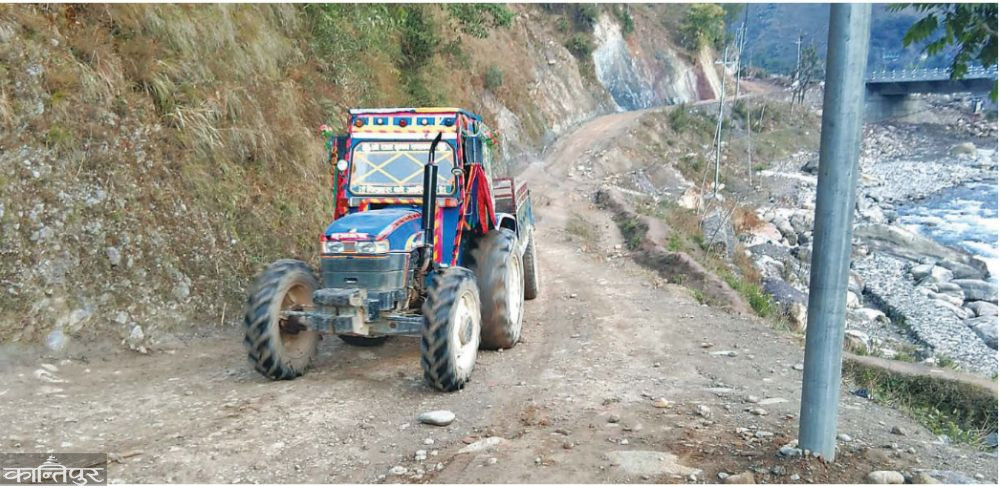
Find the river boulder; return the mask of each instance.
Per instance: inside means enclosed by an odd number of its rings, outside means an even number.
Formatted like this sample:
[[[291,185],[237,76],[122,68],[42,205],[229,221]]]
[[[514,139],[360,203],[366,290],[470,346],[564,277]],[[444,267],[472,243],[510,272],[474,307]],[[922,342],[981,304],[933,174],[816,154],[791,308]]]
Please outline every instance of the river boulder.
[[[854,229],[854,235],[873,251],[881,252],[919,264],[932,262],[951,271],[954,278],[967,279],[984,279],[988,273],[985,263],[967,253],[944,246],[927,237],[917,234],[899,225],[877,224],[861,224]]]
[[[982,301],[973,301],[966,304],[967,308],[974,312],[976,317],[993,316],[998,316],[998,306],[993,303]]]
[[[964,279],[951,280],[951,283],[958,285],[964,291],[965,301],[983,301],[995,304],[998,302],[998,289],[996,284],[982,280]]]
[[[996,350],[998,346],[998,321],[996,316],[983,316],[965,320],[964,323],[972,329],[987,345]]]

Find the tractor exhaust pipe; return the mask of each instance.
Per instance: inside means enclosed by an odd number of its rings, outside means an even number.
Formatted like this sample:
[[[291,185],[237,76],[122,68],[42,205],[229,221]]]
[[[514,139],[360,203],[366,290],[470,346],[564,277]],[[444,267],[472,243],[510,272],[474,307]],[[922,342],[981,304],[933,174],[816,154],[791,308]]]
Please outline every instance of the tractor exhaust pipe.
[[[442,134],[440,131],[431,143],[427,162],[424,169],[423,180],[422,228],[424,232],[424,237],[425,247],[431,249],[427,261],[430,261],[433,257],[433,249],[435,241],[435,222],[437,186],[436,182],[438,177],[438,167],[435,159],[436,153],[436,149],[442,138]]]

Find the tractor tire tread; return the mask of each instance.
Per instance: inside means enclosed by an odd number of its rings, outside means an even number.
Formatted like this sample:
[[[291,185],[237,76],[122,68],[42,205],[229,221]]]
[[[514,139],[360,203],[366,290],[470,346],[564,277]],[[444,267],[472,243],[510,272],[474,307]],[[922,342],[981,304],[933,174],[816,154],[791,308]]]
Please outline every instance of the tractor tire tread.
[[[538,264],[534,237],[533,231],[528,235],[528,240],[522,261],[524,270],[524,294],[525,300],[532,300],[538,297],[540,290],[539,274],[537,264]]]
[[[283,281],[288,278],[302,277],[315,289],[318,285],[315,275],[310,267],[302,261],[284,258],[273,263],[260,273],[250,291],[246,304],[244,320],[244,344],[249,360],[257,371],[266,377],[276,380],[286,380],[293,379],[303,374],[309,366],[308,362],[303,366],[297,366],[284,360],[275,340],[281,338],[273,333],[271,327],[271,309],[275,296]]]
[[[502,227],[474,240],[470,249],[469,268],[475,273],[480,293],[482,310],[482,330],[480,346],[483,349],[510,349],[520,340],[521,323],[511,323],[507,294],[506,275],[510,254],[515,251],[515,236],[513,232]]]
[[[452,309],[463,285],[474,285],[474,275],[468,270],[459,266],[432,273],[432,280],[427,292],[427,296],[422,307],[425,322],[421,336],[421,360],[425,381],[431,386],[442,391],[450,392],[462,389],[470,376],[461,376],[451,359],[451,355],[448,323]]]

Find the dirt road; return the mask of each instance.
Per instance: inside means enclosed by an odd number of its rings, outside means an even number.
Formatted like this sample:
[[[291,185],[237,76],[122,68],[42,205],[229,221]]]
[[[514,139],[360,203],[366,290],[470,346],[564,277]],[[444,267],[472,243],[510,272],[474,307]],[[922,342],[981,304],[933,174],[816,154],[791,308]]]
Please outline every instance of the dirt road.
[[[871,470],[949,469],[997,481],[996,454],[936,443],[934,436],[900,414],[844,392],[840,424],[852,441],[840,443],[840,461],[828,466],[816,460],[779,458],[777,450],[796,436],[802,353],[800,342],[752,318],[737,318],[698,304],[685,289],[670,285],[630,261],[611,220],[590,203],[594,183],[566,173],[637,121],[637,112],[595,118],[561,139],[523,173],[531,180],[536,206],[543,289],[539,299],[527,303],[523,341],[511,351],[481,353],[472,382],[459,394],[436,393],[422,383],[416,340],[397,338],[378,348],[352,348],[333,338],[324,341],[313,371],[291,382],[269,382],[255,373],[246,362],[237,327],[209,336],[191,337],[178,350],[145,356],[124,352],[93,353],[87,360],[8,356],[3,365],[0,451],[108,451],[118,456],[109,473],[113,481],[142,482],[717,482],[719,473],[755,472],[757,482],[861,482]],[[583,243],[565,232],[565,220],[575,213],[593,224],[595,239]],[[418,424],[416,415],[434,409],[451,409],[458,418],[447,428]],[[906,430],[906,436],[889,434],[894,425]],[[426,460],[415,459],[418,450],[425,450]],[[472,443],[480,452],[461,452]]]

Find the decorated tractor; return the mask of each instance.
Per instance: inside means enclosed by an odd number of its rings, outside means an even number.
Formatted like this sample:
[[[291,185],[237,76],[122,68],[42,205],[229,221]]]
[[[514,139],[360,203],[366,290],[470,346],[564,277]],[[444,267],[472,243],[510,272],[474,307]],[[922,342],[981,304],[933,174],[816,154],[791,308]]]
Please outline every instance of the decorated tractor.
[[[334,334],[350,345],[375,346],[394,334],[420,337],[421,364],[427,384],[442,391],[460,390],[470,378],[479,349],[512,348],[520,339],[525,299],[533,299],[540,290],[530,197],[525,183],[494,176],[499,150],[498,139],[478,115],[456,108],[350,110],[347,135],[335,135],[323,126],[331,165],[334,208],[333,220],[320,237],[321,253],[319,275],[302,260],[277,260],[258,276],[249,294],[245,317],[245,345],[252,365],[262,374],[273,379],[292,379],[307,371],[322,336]]]

